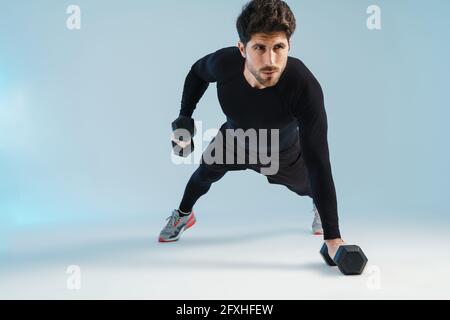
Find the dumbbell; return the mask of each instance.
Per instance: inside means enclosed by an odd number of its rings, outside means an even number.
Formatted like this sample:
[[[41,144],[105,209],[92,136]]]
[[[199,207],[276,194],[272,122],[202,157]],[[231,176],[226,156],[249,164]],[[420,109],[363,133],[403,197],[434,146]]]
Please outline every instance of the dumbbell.
[[[326,263],[330,266],[338,266],[339,270],[345,275],[360,275],[363,271],[368,261],[368,260],[364,253],[360,247],[355,245],[344,245],[340,246],[333,260],[328,253],[328,248],[325,242],[320,251],[320,253]]]
[[[172,122],[173,137],[177,140],[190,143],[184,147],[182,147],[172,140],[172,146],[174,154],[179,156],[186,157],[190,155],[194,150],[194,145],[193,138],[196,133],[196,129],[194,119],[184,116],[179,116],[176,120]]]

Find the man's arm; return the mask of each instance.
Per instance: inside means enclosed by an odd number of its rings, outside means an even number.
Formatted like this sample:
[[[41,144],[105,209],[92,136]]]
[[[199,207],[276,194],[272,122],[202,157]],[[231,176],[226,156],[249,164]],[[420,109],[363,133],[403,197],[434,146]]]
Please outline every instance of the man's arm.
[[[337,207],[336,193],[334,184],[329,156],[329,151],[327,138],[328,128],[327,117],[324,102],[323,92],[319,83],[311,73],[307,72],[308,77],[301,93],[296,109],[295,115],[299,123],[300,142],[303,154],[310,178],[311,185],[314,201],[320,214],[324,231],[324,239],[327,240],[340,238]]]
[[[216,69],[217,59],[217,51],[204,57],[193,64],[185,80],[181,104],[180,116],[192,117],[195,108],[207,89],[210,83],[217,81],[215,69]]]

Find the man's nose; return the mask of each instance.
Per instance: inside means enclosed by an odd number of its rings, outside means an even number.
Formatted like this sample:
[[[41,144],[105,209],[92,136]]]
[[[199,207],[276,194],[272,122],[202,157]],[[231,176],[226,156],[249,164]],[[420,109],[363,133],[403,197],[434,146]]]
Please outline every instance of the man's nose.
[[[273,50],[268,50],[265,54],[264,58],[264,62],[266,66],[271,66],[275,65],[275,54],[271,51]]]

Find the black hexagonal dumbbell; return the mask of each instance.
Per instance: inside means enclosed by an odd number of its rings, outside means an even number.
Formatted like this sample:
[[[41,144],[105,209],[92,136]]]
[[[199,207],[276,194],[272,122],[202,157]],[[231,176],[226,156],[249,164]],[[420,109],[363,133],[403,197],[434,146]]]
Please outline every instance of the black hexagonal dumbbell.
[[[180,116],[172,123],[173,137],[174,138],[180,141],[189,142],[189,144],[183,148],[176,143],[176,142],[172,140],[172,145],[173,151],[176,155],[180,156],[185,157],[189,156],[194,150],[194,145],[193,138],[196,133],[196,129],[194,119],[184,116]]]
[[[345,275],[360,275],[363,271],[368,261],[368,260],[364,253],[360,247],[355,245],[344,245],[340,246],[333,260],[328,253],[328,246],[324,243],[320,251],[320,253],[326,263],[330,266],[338,266],[339,270]]]

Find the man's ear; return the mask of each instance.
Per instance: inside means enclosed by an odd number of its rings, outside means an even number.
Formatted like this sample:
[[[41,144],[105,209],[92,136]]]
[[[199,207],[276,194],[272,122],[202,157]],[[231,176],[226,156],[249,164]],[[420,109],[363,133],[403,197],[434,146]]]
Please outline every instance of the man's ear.
[[[245,46],[240,40],[238,43],[238,47],[243,58],[246,58]]]

